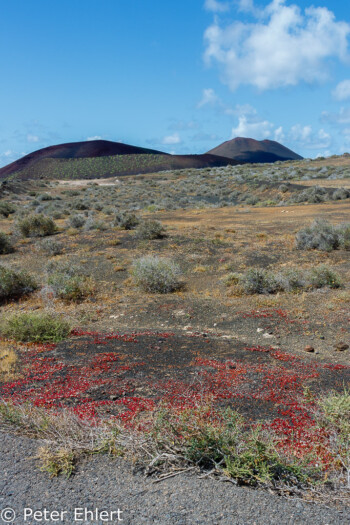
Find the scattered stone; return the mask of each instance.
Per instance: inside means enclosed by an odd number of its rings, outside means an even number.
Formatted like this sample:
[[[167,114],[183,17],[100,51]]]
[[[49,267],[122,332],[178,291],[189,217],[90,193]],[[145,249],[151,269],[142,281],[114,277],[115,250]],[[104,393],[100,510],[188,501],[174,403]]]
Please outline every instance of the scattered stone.
[[[117,395],[110,395],[109,398],[110,396],[110,400],[114,401],[118,399],[120,397]]]
[[[265,338],[272,338],[275,336],[272,334],[268,333],[264,333],[263,336]]]
[[[265,330],[261,328],[258,328],[257,331],[259,333],[263,332]]]
[[[305,346],[304,350],[305,352],[314,353],[315,351],[314,347],[310,346],[312,345],[308,345],[306,346]]]
[[[341,341],[342,342],[338,342],[334,347],[336,351],[344,351],[348,349],[349,349],[349,345]]]

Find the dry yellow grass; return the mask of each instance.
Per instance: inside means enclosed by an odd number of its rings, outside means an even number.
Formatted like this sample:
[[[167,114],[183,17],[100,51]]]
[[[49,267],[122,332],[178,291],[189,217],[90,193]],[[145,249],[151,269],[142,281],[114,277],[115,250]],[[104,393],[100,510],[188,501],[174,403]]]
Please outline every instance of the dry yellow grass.
[[[1,380],[9,381],[14,379],[17,377],[16,366],[18,360],[18,356],[12,346],[8,343],[4,341],[0,341],[0,376]]]

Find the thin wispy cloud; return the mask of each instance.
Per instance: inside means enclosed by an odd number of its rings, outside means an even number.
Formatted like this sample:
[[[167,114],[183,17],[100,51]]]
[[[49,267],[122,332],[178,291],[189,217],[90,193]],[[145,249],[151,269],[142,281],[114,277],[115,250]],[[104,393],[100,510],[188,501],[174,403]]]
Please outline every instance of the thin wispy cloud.
[[[206,0],[204,6],[206,10],[215,12],[216,13],[225,12],[229,10],[230,6],[229,2],[224,2],[216,0]]]
[[[349,81],[348,79],[343,81],[338,84],[333,92],[333,96],[336,100],[340,101],[344,101],[345,100],[350,99],[350,79]]]
[[[174,145],[179,144],[181,143],[181,139],[178,133],[174,133],[174,134],[163,137],[161,143],[165,145]]]

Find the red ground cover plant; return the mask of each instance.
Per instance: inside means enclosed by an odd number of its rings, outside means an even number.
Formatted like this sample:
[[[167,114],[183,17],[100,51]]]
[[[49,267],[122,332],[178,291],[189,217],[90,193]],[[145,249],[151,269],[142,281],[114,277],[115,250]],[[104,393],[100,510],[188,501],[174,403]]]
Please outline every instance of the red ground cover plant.
[[[84,344],[93,347],[95,351],[84,355],[80,362],[65,361],[56,356],[57,345],[25,345],[21,354],[21,379],[0,385],[0,395],[3,400],[18,404],[29,403],[57,413],[64,409],[71,411],[84,420],[89,420],[97,424],[106,418],[118,420],[123,425],[140,429],[148,427],[136,416],[143,415],[144,422],[160,403],[180,414],[185,410],[198,407],[204,400],[210,399],[213,419],[225,407],[253,406],[259,402],[271,416],[265,417],[264,427],[272,431],[279,448],[287,454],[300,459],[307,458],[311,463],[314,456],[325,467],[332,462],[327,441],[329,437],[325,429],[320,428],[315,417],[318,405],[306,386],[315,384],[322,374],[339,374],[350,368],[342,365],[307,362],[299,357],[271,347],[246,347],[245,352],[257,352],[257,360],[210,359],[198,357],[190,363],[188,377],[193,377],[189,382],[175,377],[169,380],[149,381],[143,379],[143,385],[147,384],[147,394],[139,395],[140,380],[136,380],[136,372],[144,366],[145,362],[126,362],[118,352],[102,352],[100,348],[116,340],[126,345],[152,337],[170,339],[175,335],[170,332],[161,333],[148,331],[125,334],[117,333],[104,334],[76,329],[71,334],[77,341],[78,351],[80,338],[84,337]]]

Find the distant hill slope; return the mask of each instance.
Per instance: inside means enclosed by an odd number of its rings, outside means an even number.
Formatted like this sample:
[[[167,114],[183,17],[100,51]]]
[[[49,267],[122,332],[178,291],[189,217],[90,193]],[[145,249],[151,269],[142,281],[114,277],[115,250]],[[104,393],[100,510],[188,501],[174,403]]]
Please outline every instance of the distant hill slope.
[[[237,138],[227,141],[207,152],[210,154],[218,155],[233,159],[241,162],[258,163],[263,163],[290,160],[301,160],[302,157],[276,141],[266,140],[259,141],[248,138],[237,137]]]
[[[0,179],[13,178],[24,180],[43,178],[52,179],[100,178],[104,177],[148,173],[171,169],[200,168],[222,166],[238,164],[235,160],[211,154],[195,155],[171,155],[160,151],[142,148],[120,143],[100,140],[62,144],[38,150],[0,169]]]

